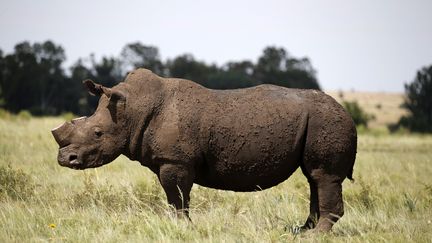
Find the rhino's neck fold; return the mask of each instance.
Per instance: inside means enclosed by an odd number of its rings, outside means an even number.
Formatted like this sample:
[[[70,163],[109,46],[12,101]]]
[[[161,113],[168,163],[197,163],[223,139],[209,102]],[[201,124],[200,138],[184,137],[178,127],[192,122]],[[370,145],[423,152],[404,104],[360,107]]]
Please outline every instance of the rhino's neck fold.
[[[127,112],[131,115],[129,117],[130,119],[128,129],[129,129],[129,133],[127,145],[124,154],[130,159],[140,161],[142,165],[148,154],[149,141],[147,141],[147,137],[146,132],[151,125],[152,120],[157,117],[163,105],[163,95],[159,93],[153,101],[148,103],[148,107],[152,107],[153,108],[146,111],[135,110],[131,109]]]
[[[130,104],[127,113],[129,134],[127,144],[123,154],[132,160],[137,160],[143,164],[149,154],[149,141],[147,141],[149,136],[151,137],[151,132],[147,132],[152,125],[152,121],[157,117],[164,104],[166,93],[163,83],[160,78],[152,80],[147,80],[147,83],[141,82],[134,84],[138,85],[135,90],[131,92],[129,99],[134,100],[129,103]],[[146,86],[150,84],[154,86]],[[145,86],[142,84],[148,84]]]
[[[145,133],[150,123],[154,116],[155,111],[151,111],[149,115],[146,116],[141,118],[140,121],[133,125],[132,125],[128,143],[129,146],[125,152],[127,157],[128,157],[132,160],[137,160],[139,161],[144,157],[145,151],[143,151],[144,141],[143,142],[144,137],[144,133]]]

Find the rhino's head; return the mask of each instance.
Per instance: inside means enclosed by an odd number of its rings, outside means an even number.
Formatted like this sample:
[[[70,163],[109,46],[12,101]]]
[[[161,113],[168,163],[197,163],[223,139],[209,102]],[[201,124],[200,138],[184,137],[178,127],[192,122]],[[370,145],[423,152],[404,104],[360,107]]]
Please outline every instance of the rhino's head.
[[[101,85],[93,83],[90,79],[83,82],[87,88],[90,94],[100,96],[99,104],[94,114],[89,117],[83,117],[75,119],[70,122],[66,122],[58,127],[52,130],[52,134],[59,145],[58,162],[60,165],[76,169],[83,169],[97,167],[101,166],[110,162],[120,155],[126,144],[127,138],[127,130],[124,126],[125,119],[124,115],[124,111],[126,103],[126,92],[119,87],[107,88]]]

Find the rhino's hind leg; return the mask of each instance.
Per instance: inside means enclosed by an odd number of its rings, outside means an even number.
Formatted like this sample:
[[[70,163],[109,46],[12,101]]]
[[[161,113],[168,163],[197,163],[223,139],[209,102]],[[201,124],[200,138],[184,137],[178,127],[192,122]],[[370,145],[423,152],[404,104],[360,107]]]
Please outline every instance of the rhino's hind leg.
[[[310,175],[306,170],[304,166],[302,165],[301,167],[303,174],[307,177],[310,189],[310,213],[304,225],[302,227],[301,225],[301,230],[307,230],[315,228],[316,225],[318,221],[320,215],[318,199],[318,190],[317,185]]]
[[[333,225],[343,216],[344,212],[342,194],[342,183],[343,179],[338,178],[337,176],[329,175],[321,175],[317,181],[318,196],[319,212],[319,219],[317,224],[315,230],[321,232],[326,232],[330,231]]]
[[[307,230],[312,229],[317,232],[326,232],[330,231],[332,227],[344,214],[342,194],[342,183],[344,179],[340,176],[331,174],[322,169],[306,169],[304,165],[302,165],[302,171],[307,178],[310,186],[310,213],[305,223],[301,228],[303,230]]]
[[[173,206],[176,210],[178,216],[186,216],[189,220],[189,206],[190,192],[193,184],[194,176],[194,171],[186,166],[178,164],[163,164],[160,168],[158,177],[167,197],[168,203]]]

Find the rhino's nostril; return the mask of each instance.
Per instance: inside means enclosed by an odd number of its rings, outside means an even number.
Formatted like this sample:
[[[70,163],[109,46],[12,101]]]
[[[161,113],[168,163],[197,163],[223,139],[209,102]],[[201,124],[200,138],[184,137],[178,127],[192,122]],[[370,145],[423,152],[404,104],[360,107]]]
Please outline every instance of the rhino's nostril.
[[[77,159],[77,155],[73,154],[69,156],[69,162],[73,161]]]

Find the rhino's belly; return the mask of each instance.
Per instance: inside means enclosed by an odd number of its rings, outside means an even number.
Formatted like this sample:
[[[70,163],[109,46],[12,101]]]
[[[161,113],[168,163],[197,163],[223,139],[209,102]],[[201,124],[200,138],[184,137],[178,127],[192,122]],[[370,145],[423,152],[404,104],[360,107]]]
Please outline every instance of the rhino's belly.
[[[227,190],[240,191],[253,191],[261,189],[265,189],[276,185],[287,179],[300,165],[304,143],[304,128],[295,123],[286,125],[285,123],[266,124],[265,127],[254,124],[251,129],[219,129],[213,132],[212,136],[208,141],[208,148],[204,155],[202,162],[197,164],[196,179],[196,183],[208,187]]]
[[[196,183],[205,186],[214,188],[238,191],[252,191],[271,187],[287,179],[299,166],[304,145],[305,133],[307,125],[308,113],[298,96],[290,93],[286,90],[274,91],[275,87],[263,86],[263,87],[251,90],[255,92],[235,96],[231,95],[220,96],[217,105],[207,105],[205,115],[200,116],[199,129],[201,145],[203,152],[203,161],[196,166]]]
[[[244,156],[233,156],[230,161],[229,159],[208,158],[196,167],[196,178],[195,183],[207,187],[226,190],[241,191],[254,191],[268,188],[276,185],[286,180],[300,165],[300,155],[296,150],[290,153],[270,154],[251,154]]]

